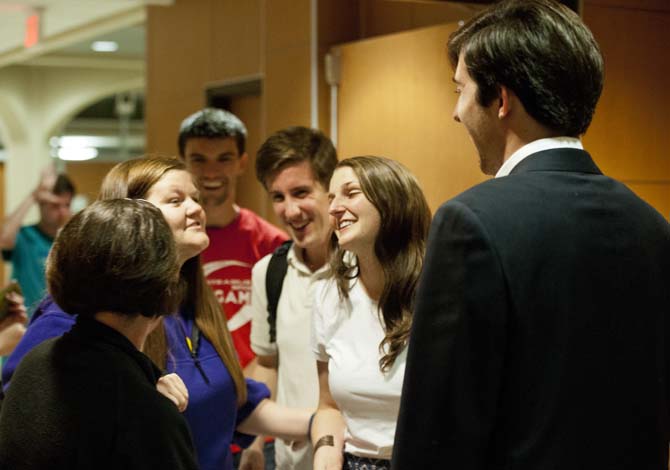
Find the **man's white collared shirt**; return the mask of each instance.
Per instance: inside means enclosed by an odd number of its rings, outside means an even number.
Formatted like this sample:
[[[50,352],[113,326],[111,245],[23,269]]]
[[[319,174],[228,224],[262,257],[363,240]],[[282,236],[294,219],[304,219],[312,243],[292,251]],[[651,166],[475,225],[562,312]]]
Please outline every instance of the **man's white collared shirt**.
[[[495,178],[501,177],[509,175],[514,168],[523,160],[530,155],[541,151],[558,148],[571,148],[583,150],[582,142],[579,139],[571,137],[556,137],[552,138],[544,138],[529,143],[523,146],[516,151],[505,161],[496,174]]]

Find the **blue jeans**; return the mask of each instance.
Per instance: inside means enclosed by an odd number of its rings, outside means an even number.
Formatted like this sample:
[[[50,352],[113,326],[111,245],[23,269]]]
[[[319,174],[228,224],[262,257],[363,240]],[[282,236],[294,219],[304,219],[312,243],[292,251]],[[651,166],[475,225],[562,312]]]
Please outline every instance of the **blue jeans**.
[[[274,441],[269,442],[265,442],[263,451],[265,463],[265,470],[275,470],[275,448]],[[242,451],[233,455],[233,469],[237,470],[239,467]]]

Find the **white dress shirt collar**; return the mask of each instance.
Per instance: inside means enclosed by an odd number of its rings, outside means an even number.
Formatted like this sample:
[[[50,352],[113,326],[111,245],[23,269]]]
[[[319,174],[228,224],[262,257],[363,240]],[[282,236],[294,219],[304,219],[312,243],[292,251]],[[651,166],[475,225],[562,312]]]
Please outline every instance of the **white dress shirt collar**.
[[[514,168],[523,160],[530,155],[541,151],[558,148],[571,148],[584,150],[580,140],[576,138],[561,136],[563,137],[545,138],[533,141],[523,146],[513,153],[502,165],[495,176],[496,178],[509,175]]]

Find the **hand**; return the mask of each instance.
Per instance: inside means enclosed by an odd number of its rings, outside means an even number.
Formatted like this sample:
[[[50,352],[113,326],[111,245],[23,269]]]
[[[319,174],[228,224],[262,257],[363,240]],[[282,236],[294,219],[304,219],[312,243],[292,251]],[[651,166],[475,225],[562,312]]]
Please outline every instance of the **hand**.
[[[177,407],[180,412],[182,412],[186,410],[188,402],[188,391],[182,379],[176,373],[172,373],[160,377],[157,383],[156,387],[159,393],[160,393],[172,401]]]
[[[21,322],[14,322],[0,330],[0,356],[5,356],[11,354],[23,336],[27,328]]]
[[[344,459],[342,450],[332,446],[321,446],[314,455],[314,463],[313,470],[341,470],[343,467]]]
[[[57,197],[53,194],[53,190],[57,177],[54,165],[50,164],[41,171],[39,183],[33,192],[33,197],[37,203],[58,202],[53,199]]]
[[[0,331],[5,329],[16,323],[23,325],[27,322],[27,311],[25,306],[24,297],[16,292],[8,292],[5,297],[8,307],[8,315],[0,321]]]
[[[238,470],[264,470],[265,466],[264,456],[263,451],[263,442],[261,439],[261,445],[260,449],[255,445],[253,445],[247,449],[243,450],[242,453]]]

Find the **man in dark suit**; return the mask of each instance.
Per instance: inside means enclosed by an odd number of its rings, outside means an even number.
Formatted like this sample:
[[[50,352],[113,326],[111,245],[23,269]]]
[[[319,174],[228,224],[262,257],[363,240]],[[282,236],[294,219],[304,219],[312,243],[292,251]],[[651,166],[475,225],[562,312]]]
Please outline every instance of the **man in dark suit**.
[[[392,466],[397,470],[429,468],[543,470],[610,469],[667,469],[669,424],[670,314],[670,228],[662,216],[621,184],[603,175],[578,140],[590,123],[603,83],[603,61],[596,41],[577,15],[552,0],[511,0],[498,3],[465,24],[449,38],[449,55],[459,96],[453,117],[466,127],[478,151],[483,173],[497,176],[446,202],[437,212],[431,229],[422,280],[418,291]]]

